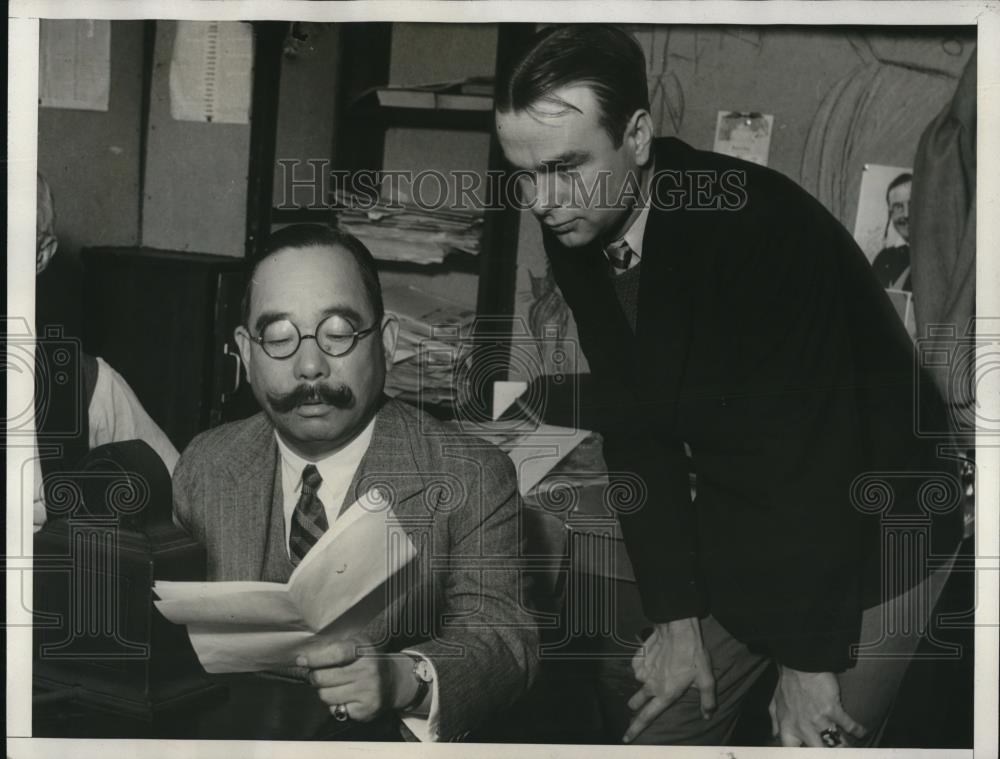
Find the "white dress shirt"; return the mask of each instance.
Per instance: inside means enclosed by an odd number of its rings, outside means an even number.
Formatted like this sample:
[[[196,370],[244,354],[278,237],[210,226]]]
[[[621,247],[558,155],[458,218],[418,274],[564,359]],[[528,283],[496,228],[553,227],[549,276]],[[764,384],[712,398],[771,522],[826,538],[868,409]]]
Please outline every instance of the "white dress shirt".
[[[275,435],[281,460],[281,473],[286,553],[290,556],[289,542],[291,521],[301,490],[303,469],[311,463],[316,467],[322,479],[317,495],[323,504],[329,526],[333,525],[340,513],[341,506],[364,456],[370,445],[375,424],[374,417],[365,429],[344,448],[318,461],[310,462],[291,450],[275,430]],[[426,660],[434,672],[428,716],[406,713],[400,715],[407,728],[422,742],[438,740],[438,687],[437,674],[432,662],[415,651],[403,651]],[[356,508],[356,504],[352,503],[347,508]]]
[[[88,407],[88,450],[108,443],[135,439],[146,441],[162,460],[171,475],[180,456],[166,435],[149,416],[124,378],[101,358],[96,356],[98,370],[93,394]],[[36,438],[34,442],[34,471],[33,516],[34,530],[38,531],[47,519],[44,495],[42,471]]]

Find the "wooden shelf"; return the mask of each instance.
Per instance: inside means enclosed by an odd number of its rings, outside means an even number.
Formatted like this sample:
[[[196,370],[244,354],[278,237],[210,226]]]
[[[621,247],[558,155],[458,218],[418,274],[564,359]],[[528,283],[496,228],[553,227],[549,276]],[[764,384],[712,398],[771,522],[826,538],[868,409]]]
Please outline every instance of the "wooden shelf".
[[[346,117],[352,120],[382,130],[392,128],[447,130],[489,133],[493,127],[493,112],[480,110],[461,110],[457,109],[383,106],[376,101],[376,93],[372,93],[351,106]]]

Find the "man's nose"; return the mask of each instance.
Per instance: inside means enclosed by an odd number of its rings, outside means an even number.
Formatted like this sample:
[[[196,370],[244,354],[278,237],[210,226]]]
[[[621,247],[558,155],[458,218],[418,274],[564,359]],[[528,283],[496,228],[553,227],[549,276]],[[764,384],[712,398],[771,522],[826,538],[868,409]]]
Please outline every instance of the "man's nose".
[[[295,372],[297,379],[312,380],[328,376],[330,371],[328,356],[321,351],[314,337],[309,337],[301,340],[298,350],[295,355]]]
[[[560,206],[559,192],[555,175],[550,173],[539,176],[536,182],[536,186],[535,201],[532,210],[539,216],[543,215],[547,212]]]

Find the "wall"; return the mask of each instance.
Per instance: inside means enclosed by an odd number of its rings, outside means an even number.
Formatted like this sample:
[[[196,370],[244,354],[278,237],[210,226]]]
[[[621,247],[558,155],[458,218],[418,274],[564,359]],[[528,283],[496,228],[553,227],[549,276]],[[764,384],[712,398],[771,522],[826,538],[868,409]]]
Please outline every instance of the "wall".
[[[175,121],[170,113],[169,70],[177,23],[172,21],[158,21],[157,25],[151,90],[142,237],[144,246],[165,249],[242,256],[245,250],[247,181],[250,125]]]
[[[56,205],[60,257],[75,258],[81,247],[98,244],[133,245],[139,240],[139,186],[143,31],[144,21],[112,21],[111,29],[109,111],[103,112],[48,108],[38,108],[38,168],[50,185]]]
[[[49,108],[38,108],[38,168],[49,184],[54,198],[59,249],[46,270],[38,277],[36,293],[36,325],[61,325],[67,334],[80,335],[82,331],[82,306],[80,248],[96,245],[135,245],[139,239],[140,130],[142,106],[142,59],[144,24],[140,21],[113,21],[111,25],[109,106],[106,112]]]

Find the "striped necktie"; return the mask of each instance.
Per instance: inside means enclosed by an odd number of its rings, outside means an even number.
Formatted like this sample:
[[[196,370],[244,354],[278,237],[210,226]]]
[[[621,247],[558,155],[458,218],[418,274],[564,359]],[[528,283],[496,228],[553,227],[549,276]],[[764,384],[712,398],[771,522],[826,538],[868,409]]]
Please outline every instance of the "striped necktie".
[[[605,250],[605,252],[613,268],[619,271],[626,271],[630,266],[634,252],[625,240],[621,239],[608,245]]]
[[[310,464],[304,468],[302,476],[301,494],[293,513],[289,542],[291,563],[297,566],[304,556],[322,536],[329,527],[324,506],[317,494],[323,479],[315,466]]]

